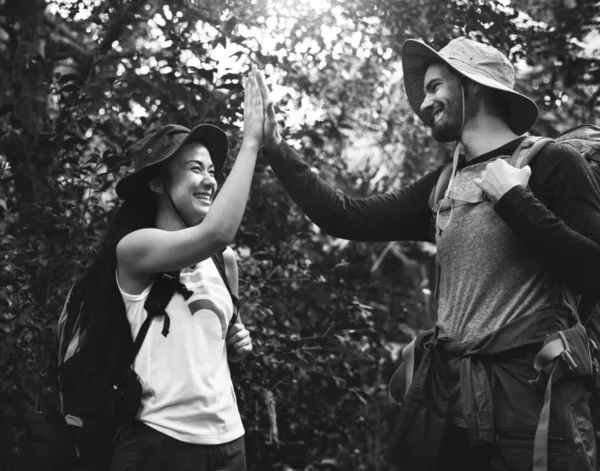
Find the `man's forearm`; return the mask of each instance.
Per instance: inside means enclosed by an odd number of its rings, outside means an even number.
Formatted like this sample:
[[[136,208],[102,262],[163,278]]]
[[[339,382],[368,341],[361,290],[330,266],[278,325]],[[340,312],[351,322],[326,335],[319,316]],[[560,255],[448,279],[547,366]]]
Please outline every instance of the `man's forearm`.
[[[428,175],[418,182],[398,192],[364,198],[352,198],[333,188],[317,175],[305,161],[283,140],[279,147],[265,154],[274,171],[290,196],[314,223],[329,235],[350,240],[375,241],[404,240],[429,240],[430,211],[426,201],[437,178],[437,173]]]

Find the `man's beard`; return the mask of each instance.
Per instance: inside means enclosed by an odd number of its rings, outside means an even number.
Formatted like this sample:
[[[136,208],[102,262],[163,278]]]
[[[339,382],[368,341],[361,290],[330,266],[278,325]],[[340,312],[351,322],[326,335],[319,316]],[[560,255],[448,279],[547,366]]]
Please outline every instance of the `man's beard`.
[[[434,139],[439,142],[449,142],[458,140],[462,122],[462,114],[459,107],[454,103],[449,103],[442,111],[442,120],[437,123],[432,117],[432,123],[431,128]]]
[[[459,98],[450,101],[445,105],[442,111],[442,119],[437,125],[435,120],[432,116],[428,124],[431,127],[433,138],[439,142],[451,142],[459,140],[463,125],[462,100]],[[464,123],[470,120],[476,118],[478,114],[478,110],[476,102],[467,94],[464,103]]]

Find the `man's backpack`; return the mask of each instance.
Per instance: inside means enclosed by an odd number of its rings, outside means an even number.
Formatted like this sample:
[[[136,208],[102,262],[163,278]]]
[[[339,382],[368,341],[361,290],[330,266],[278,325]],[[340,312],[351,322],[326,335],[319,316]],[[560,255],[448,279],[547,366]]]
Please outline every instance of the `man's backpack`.
[[[569,145],[578,151],[589,167],[594,176],[596,190],[600,193],[600,127],[589,125],[580,125],[566,131],[555,139],[545,137],[531,136],[526,137],[506,161],[516,168],[522,168],[530,163],[540,150],[550,142],[557,142]],[[591,388],[589,401],[596,437],[596,443],[600,446],[600,348],[600,299],[580,298],[567,287],[563,285],[562,293],[577,322],[583,326],[589,340],[589,357],[592,363],[592,372],[589,384]],[[449,199],[455,199],[452,203],[453,208],[463,205],[481,203],[485,198],[482,192],[465,195],[454,195],[448,190],[453,170],[452,164],[444,166],[432,193],[430,204],[434,215],[449,204]],[[545,469],[544,448],[540,446],[535,453],[538,460],[535,464],[534,469]],[[548,416],[539,424],[546,423],[539,430],[547,430]],[[555,351],[556,357],[564,352]],[[439,283],[439,266],[437,278]],[[544,444],[544,439],[539,441]]]
[[[600,128],[592,125],[580,125],[566,131],[555,139],[546,137],[532,136],[527,137],[519,146],[507,162],[517,168],[522,168],[530,163],[537,153],[547,144],[551,142],[556,142],[569,145],[579,152],[589,166],[595,178],[596,189],[600,194]],[[592,300],[588,299],[581,299],[565,287],[563,293],[574,314],[592,335],[594,340],[600,340],[600,333],[597,322],[591,322],[591,314],[597,311],[599,299]]]
[[[566,131],[555,139],[537,136],[527,136],[506,161],[516,168],[522,168],[530,163],[541,149],[551,142],[559,142],[571,146],[581,154],[590,167],[595,177],[596,187],[600,192],[600,128],[592,125],[580,125]],[[447,164],[442,170],[434,188],[430,202],[434,215],[442,203],[448,189],[453,168],[451,164]],[[485,199],[483,192],[476,194],[471,194],[466,198],[462,199],[458,196],[457,205],[479,203]]]
[[[600,127],[585,124],[569,129],[555,139],[537,136],[529,136],[525,138],[513,153],[506,161],[516,168],[522,168],[530,163],[531,161],[544,146],[551,142],[555,142],[569,145],[579,152],[590,168],[595,178],[596,189],[600,194]],[[448,189],[453,168],[450,163],[443,168],[433,190],[430,202],[433,213],[436,214],[440,207],[444,207],[444,200],[448,195]],[[573,309],[577,308],[585,326],[588,322],[589,314],[594,310],[595,304],[600,300],[580,300],[569,293],[566,293],[567,300]],[[466,204],[474,204],[484,201],[485,197],[480,190],[477,194],[461,195],[449,195],[454,201],[454,208]],[[600,329],[596,334],[600,340]]]
[[[132,339],[123,304],[114,307],[122,310],[123,323],[110,339],[103,340],[117,344],[106,357],[100,357],[94,349],[88,347],[85,331],[80,328],[79,321],[82,306],[83,280],[77,281],[69,290],[58,324],[59,356],[58,371],[61,411],[43,416],[32,414],[30,420],[30,433],[36,441],[36,469],[65,471],[78,466],[92,466],[96,469],[104,469],[108,466],[112,452],[114,434],[120,425],[135,418],[140,404],[142,390],[140,382],[132,368],[133,362],[142,345],[153,318],[159,316],[163,318],[163,335],[168,336],[170,320],[165,310],[174,293],[178,292],[187,300],[192,293],[179,280],[179,271],[157,275],[144,305],[148,314],[135,339]],[[220,251],[212,258],[233,300],[234,314],[229,325],[233,325],[238,318],[239,300],[232,292],[226,275],[223,255]],[[54,435],[61,434],[60,449]]]

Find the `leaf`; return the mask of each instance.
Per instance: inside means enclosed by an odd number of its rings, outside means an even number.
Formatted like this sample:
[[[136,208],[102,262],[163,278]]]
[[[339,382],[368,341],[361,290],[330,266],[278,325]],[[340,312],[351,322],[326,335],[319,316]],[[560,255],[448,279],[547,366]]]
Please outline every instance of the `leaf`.
[[[223,28],[223,34],[227,36],[229,36],[232,32],[237,24],[237,18],[235,17],[231,17],[224,23]]]
[[[193,68],[196,69],[192,72],[204,78],[209,82],[213,82],[215,71],[214,69],[199,69]]]
[[[28,375],[23,378],[21,378],[20,383],[21,387],[24,389],[31,399],[35,401],[39,390],[39,386],[35,380],[31,375]]]
[[[44,125],[44,117],[46,113],[45,104],[45,97],[24,92],[19,95],[14,106],[15,115],[25,130],[30,134],[34,136],[39,136],[43,129]]]
[[[30,322],[31,321],[30,316],[30,315],[27,311],[23,311],[19,317],[18,322],[19,325],[24,325]]]
[[[79,83],[81,79],[81,76],[77,73],[67,73],[63,74],[57,74],[57,77],[56,81],[61,85],[69,83]]]
[[[226,84],[221,84],[216,88],[223,89],[227,89],[236,91],[237,90],[243,90],[243,87],[241,83],[224,83]]]
[[[241,74],[233,73],[227,73],[220,77],[220,80],[224,82],[225,81],[229,80],[236,81],[241,81],[242,77],[242,75]]]
[[[338,376],[333,376],[332,378],[338,388],[346,388],[347,384],[347,382],[345,379]]]
[[[227,43],[227,38],[224,36],[218,36],[218,37],[211,41],[211,45],[214,49],[215,48],[219,45],[220,45],[224,48],[226,47]]]
[[[0,366],[4,366],[7,362],[11,355],[15,344],[15,339],[10,337],[6,338],[3,342],[2,350],[0,352]]]

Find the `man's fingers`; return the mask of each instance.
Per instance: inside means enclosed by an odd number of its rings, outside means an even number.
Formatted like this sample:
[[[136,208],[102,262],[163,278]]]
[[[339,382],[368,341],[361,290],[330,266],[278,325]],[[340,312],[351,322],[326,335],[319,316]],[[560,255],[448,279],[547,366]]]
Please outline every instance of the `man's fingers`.
[[[271,102],[267,103],[266,108],[267,114],[267,118],[270,120],[275,121],[276,119],[276,114],[274,108],[274,104],[271,100]]]
[[[262,71],[258,70],[253,64],[252,72],[255,77],[260,90],[263,96],[267,96],[269,92],[268,91]]]
[[[262,96],[265,108],[266,110],[270,106],[272,106],[272,102],[268,88],[265,81],[263,73],[254,67],[253,71],[257,84]]]

